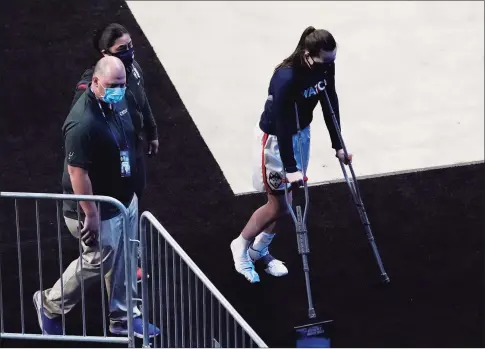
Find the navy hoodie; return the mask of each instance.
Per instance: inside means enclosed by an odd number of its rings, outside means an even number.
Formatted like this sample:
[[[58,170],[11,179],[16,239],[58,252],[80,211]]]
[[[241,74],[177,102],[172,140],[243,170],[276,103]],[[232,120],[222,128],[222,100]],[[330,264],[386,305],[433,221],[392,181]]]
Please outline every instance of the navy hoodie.
[[[340,129],[339,103],[335,87],[335,62],[322,64],[315,64],[311,69],[307,67],[285,67],[277,69],[271,79],[268,91],[269,96],[266,102],[259,124],[262,131],[268,134],[276,135],[280,151],[280,155],[286,172],[292,173],[297,171],[293,148],[292,137],[297,131],[295,108],[295,101],[297,105],[301,131],[313,121],[313,111],[319,101],[320,102],[326,125],[331,139],[332,147],[337,150],[342,148],[323,90],[326,89]]]

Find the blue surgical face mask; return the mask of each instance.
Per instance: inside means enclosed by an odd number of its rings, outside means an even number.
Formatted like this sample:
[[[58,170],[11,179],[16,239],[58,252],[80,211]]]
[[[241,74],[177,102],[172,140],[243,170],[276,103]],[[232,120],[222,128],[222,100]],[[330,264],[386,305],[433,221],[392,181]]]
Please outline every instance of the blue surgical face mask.
[[[105,88],[103,85],[105,92],[103,96],[101,96],[102,100],[107,103],[111,104],[115,104],[121,101],[123,98],[125,94],[126,87]]]

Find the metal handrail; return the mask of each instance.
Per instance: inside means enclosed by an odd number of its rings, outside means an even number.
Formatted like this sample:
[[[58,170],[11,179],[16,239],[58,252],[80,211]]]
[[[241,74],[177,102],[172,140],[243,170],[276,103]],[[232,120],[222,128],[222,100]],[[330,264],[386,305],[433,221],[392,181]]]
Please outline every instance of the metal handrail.
[[[146,218],[172,248],[202,282],[206,287],[220,303],[229,313],[254,342],[257,346],[267,348],[268,347],[265,343],[234,308],[229,302],[214,285],[182,248],[161,224],[150,212],[146,211],[140,215],[140,224],[143,224],[143,219]]]
[[[123,218],[124,226],[122,239],[123,238],[125,242],[129,241],[128,236],[128,213],[126,208],[121,202],[114,198],[108,196],[47,193],[15,192],[0,192],[0,198],[26,199],[45,200],[56,200],[56,202],[61,200],[76,201],[96,201],[110,204],[119,209]],[[44,334],[40,335],[24,333],[24,328],[22,328],[22,333],[5,333],[3,326],[3,311],[0,311],[0,329],[1,337],[7,339],[37,339],[67,341],[71,340],[75,341],[92,342],[127,343],[129,347],[134,347],[134,330],[132,321],[127,321],[128,336],[124,338],[91,336],[77,336],[67,336],[64,334],[59,336],[55,335],[48,335]],[[126,266],[130,266],[129,244],[124,242],[124,257]],[[133,302],[131,291],[131,286],[128,281],[126,284],[127,294],[127,304],[132,304]],[[126,280],[131,280],[131,268],[125,267],[125,276]],[[127,310],[127,315],[128,319],[133,318],[133,307],[129,306]],[[1,290],[1,282],[0,284],[0,302],[4,301]],[[38,215],[38,206],[36,206],[37,213]],[[82,329],[85,329],[85,322]],[[0,271],[0,281],[1,279],[1,269]],[[0,309],[3,305],[0,303]],[[64,326],[64,318],[63,320],[63,328]]]

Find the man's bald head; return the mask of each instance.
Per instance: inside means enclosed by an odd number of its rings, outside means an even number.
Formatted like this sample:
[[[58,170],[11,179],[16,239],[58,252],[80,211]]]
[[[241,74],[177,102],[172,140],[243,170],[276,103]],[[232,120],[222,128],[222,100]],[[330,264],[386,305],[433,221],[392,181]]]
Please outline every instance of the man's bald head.
[[[105,56],[98,61],[95,67],[94,71],[94,75],[101,76],[108,76],[112,75],[116,76],[121,75],[126,75],[125,68],[121,60],[116,57],[112,56]]]
[[[95,67],[92,80],[93,90],[96,96],[100,99],[105,93],[105,88],[121,87],[125,87],[126,83],[126,75],[125,66],[119,58],[112,56],[105,56],[98,61]]]

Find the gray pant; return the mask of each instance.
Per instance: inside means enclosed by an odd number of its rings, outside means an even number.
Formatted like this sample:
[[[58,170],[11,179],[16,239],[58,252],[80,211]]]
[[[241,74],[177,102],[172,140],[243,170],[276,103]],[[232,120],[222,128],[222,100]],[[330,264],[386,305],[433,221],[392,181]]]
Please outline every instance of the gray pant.
[[[103,263],[103,269],[109,303],[110,321],[126,321],[127,313],[124,248],[122,235],[123,229],[123,220],[121,214],[111,219],[102,221],[100,227],[101,247],[98,243],[92,246],[87,246],[82,242],[82,271],[79,257],[71,263],[65,271],[62,278],[64,291],[64,313],[69,312],[81,299],[81,280],[84,279],[85,290],[101,279],[101,263]],[[61,279],[59,279],[52,288],[48,289],[43,292],[44,309],[47,316],[51,318],[62,313]],[[135,195],[128,209],[128,239],[137,239],[138,234],[138,199]],[[136,254],[137,248],[137,243],[129,243],[132,292],[132,297],[137,298],[137,280],[136,276],[137,266]],[[73,236],[79,239],[78,221],[70,218],[64,217],[67,226]],[[140,316],[140,310],[133,304],[133,317]]]

